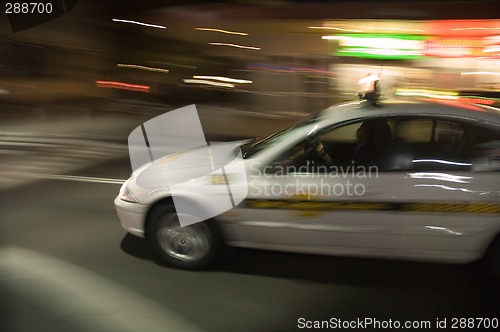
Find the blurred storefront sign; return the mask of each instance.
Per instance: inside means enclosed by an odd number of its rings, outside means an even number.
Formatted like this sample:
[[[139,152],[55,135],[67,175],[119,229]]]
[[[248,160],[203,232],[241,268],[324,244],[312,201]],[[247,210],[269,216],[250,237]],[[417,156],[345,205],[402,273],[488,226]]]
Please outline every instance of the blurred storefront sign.
[[[343,56],[351,56],[378,59],[417,59],[422,57],[424,53],[424,40],[429,37],[416,35],[402,35],[380,34],[350,34],[348,35],[339,35],[332,39],[338,41],[338,47],[334,55]]]
[[[484,39],[467,39],[445,38],[440,38],[438,39],[430,39],[425,41],[424,46],[424,53],[426,56],[449,57],[500,57],[500,39],[482,38]]]

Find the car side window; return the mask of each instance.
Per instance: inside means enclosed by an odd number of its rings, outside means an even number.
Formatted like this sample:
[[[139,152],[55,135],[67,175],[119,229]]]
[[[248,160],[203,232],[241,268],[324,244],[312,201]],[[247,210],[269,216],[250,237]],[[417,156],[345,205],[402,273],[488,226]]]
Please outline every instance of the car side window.
[[[422,117],[408,118],[403,117],[394,119],[396,131],[393,151],[388,157],[385,164],[388,171],[402,170],[415,171],[443,171],[447,170],[474,171],[484,168],[492,168],[495,161],[500,135],[498,129],[490,126],[473,124],[465,120],[461,120],[441,118]],[[488,159],[489,167],[485,164]]]
[[[338,127],[326,129],[305,139],[288,150],[271,164],[276,168],[286,168],[290,171],[314,173],[337,172],[342,170],[349,171],[348,167],[364,167],[379,166],[380,161],[385,157],[392,145],[392,130],[386,119],[368,119]]]
[[[332,165],[336,167],[346,167],[352,165],[354,155],[358,140],[357,133],[363,122],[357,122],[338,127],[318,133],[317,139],[323,146],[326,154],[330,156],[332,160]]]
[[[400,142],[411,143],[427,143],[431,141],[432,137],[433,120],[424,118],[422,119],[416,119],[403,119],[397,123],[395,139]]]
[[[500,171],[500,128],[489,128],[481,126],[472,126],[460,142],[461,153],[465,161],[470,162],[472,171]]]
[[[286,151],[270,165],[289,172],[310,173],[321,173],[344,170],[350,167],[377,167],[378,172],[403,171],[482,171],[500,170],[500,128],[492,125],[478,124],[453,118],[400,116],[374,119],[366,119],[338,127],[326,129],[301,141]]]
[[[434,134],[434,141],[438,143],[455,143],[459,141],[463,137],[464,133],[464,127],[459,123],[451,121],[443,120],[436,120]]]

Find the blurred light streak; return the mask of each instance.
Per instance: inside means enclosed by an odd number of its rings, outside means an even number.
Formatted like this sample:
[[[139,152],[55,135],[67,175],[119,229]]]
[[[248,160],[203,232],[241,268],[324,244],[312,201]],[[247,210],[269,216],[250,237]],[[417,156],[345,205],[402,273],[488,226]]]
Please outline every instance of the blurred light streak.
[[[388,27],[382,27],[380,28],[378,27],[373,28],[376,30],[390,30],[397,31],[414,32],[422,32],[425,30],[421,29],[408,29],[404,28]]]
[[[456,100],[460,97],[458,97],[459,92],[454,92],[442,91],[426,89],[397,89],[396,91],[396,95],[403,96],[415,96],[432,98],[443,99]]]
[[[239,83],[246,84],[253,83],[253,82],[249,80],[237,79],[227,77],[217,76],[194,76],[192,77],[196,79],[209,80],[214,80],[231,83]]]
[[[351,29],[334,27],[322,26],[311,26],[307,28],[313,29],[332,30],[350,32],[368,33],[372,32],[376,30],[383,31],[388,31],[415,32],[422,32],[425,30],[421,29],[414,29],[395,27],[391,27],[383,26],[379,27],[375,26],[356,26],[357,29]]]
[[[500,108],[492,106],[485,105],[481,107],[483,107],[497,112],[500,112]]]
[[[143,26],[156,28],[165,29],[167,28],[164,26],[152,24],[145,23],[136,21],[119,19],[112,19],[112,21],[117,22],[127,23],[140,25]]]
[[[235,86],[234,84],[228,83],[224,83],[211,81],[207,80],[195,79],[184,79],[183,81],[186,83],[199,84],[203,84],[212,86],[225,87],[230,88],[234,88]]]
[[[399,96],[412,96],[425,97],[435,99],[441,99],[454,100],[462,103],[475,104],[491,105],[500,100],[500,99],[496,98],[491,98],[479,96],[459,96],[459,92],[440,91],[436,90],[424,89],[397,89],[395,94]]]
[[[304,67],[290,67],[267,64],[251,63],[246,65],[247,70],[248,69],[257,70],[267,70],[279,72],[308,72],[328,74],[336,74],[336,72],[334,71],[324,70],[312,68]]]
[[[118,184],[123,184],[126,180],[121,179],[109,178],[90,177],[84,176],[63,175],[41,174],[40,173],[39,177],[46,179],[64,180],[68,181],[72,181],[92,183]]]
[[[210,31],[223,33],[227,34],[242,35],[248,35],[248,33],[238,32],[225,30],[212,28],[205,28],[197,27],[196,30],[205,31]]]
[[[117,67],[124,68],[140,69],[143,70],[157,72],[169,73],[169,70],[160,68],[149,67],[145,66],[129,64],[117,64]]]
[[[375,34],[361,34],[357,35],[353,34],[347,35],[322,36],[322,39],[338,41],[338,48],[335,55],[374,58],[390,58],[394,59],[411,58],[418,58],[424,54],[424,42],[425,36],[394,34]]]
[[[464,188],[459,188],[451,187],[443,185],[433,184],[416,184],[415,187],[433,187],[447,190],[454,191],[458,191],[469,192],[473,193],[477,191],[472,191],[468,189]]]
[[[340,53],[349,53],[349,55],[354,56],[357,54],[360,58],[364,55],[394,56],[401,57],[408,56],[417,56],[422,55],[421,51],[406,50],[388,49],[378,49],[356,48],[350,48],[348,49],[344,49],[337,51]]]
[[[491,105],[496,102],[494,101],[497,99],[490,99],[478,97],[459,97],[458,100],[460,102],[475,104]]]
[[[436,98],[430,98],[430,101],[447,105],[450,105],[454,107],[458,107],[475,111],[486,112],[485,110],[471,104],[463,103],[461,103],[456,100],[455,101]],[[483,106],[486,107],[488,106]]]
[[[489,46],[485,47],[483,51],[485,54],[492,53],[492,54],[487,56],[487,57],[496,56],[499,54],[500,54],[500,46],[498,45],[494,45],[496,46]]]
[[[411,173],[409,174],[411,178],[420,179],[431,179],[441,181],[446,181],[460,183],[470,183],[470,181],[465,181],[472,179],[472,177],[466,176],[460,176],[444,173],[422,172],[418,172],[420,173]]]
[[[235,44],[229,43],[211,42],[210,45],[221,46],[226,46],[240,48],[244,49],[261,50],[261,48],[257,47],[250,46],[246,46]]]
[[[441,231],[455,235],[461,235],[464,233],[460,232],[457,232],[443,227],[431,226],[425,226],[425,228]]]
[[[342,31],[351,32],[363,32],[362,30],[350,29],[346,29],[334,27],[330,27],[314,26],[310,26],[309,29],[315,29],[332,30]]]
[[[195,66],[179,64],[167,62],[159,61],[148,61],[148,63],[157,64],[162,64],[176,67],[185,68],[193,69],[197,69],[197,67]]]
[[[492,72],[482,71],[478,71],[476,72],[462,72],[461,75],[496,75],[500,76],[500,73],[498,72]]]
[[[376,30],[385,31],[389,30],[394,31],[415,32],[422,32],[425,30],[421,29],[413,29],[394,27],[388,27],[384,25],[385,26],[380,27],[374,26],[359,26],[359,28],[362,28],[366,30],[360,32],[362,32],[367,31],[365,32],[370,32]]]
[[[462,28],[453,28],[449,30],[456,31],[473,30],[500,30],[500,27],[466,27]]]
[[[142,92],[149,93],[150,91],[150,86],[133,84],[121,82],[111,81],[99,81],[101,80],[97,81],[96,82],[97,87],[104,88],[112,88],[125,90]]]
[[[491,56],[496,54],[489,54],[494,52],[494,49],[489,49],[485,52],[487,46],[485,40],[481,39],[431,39],[425,41],[424,50],[424,54],[428,56],[453,57],[472,57]]]
[[[343,36],[339,36],[339,41],[342,47],[363,47],[381,49],[402,49],[421,50],[423,47],[423,41],[414,39],[408,39],[393,37],[365,37]]]
[[[435,163],[451,165],[460,166],[469,166],[473,165],[471,163],[467,163],[455,162],[446,160],[432,159],[416,159],[411,161],[414,163]]]
[[[342,36],[329,35],[325,35],[321,37],[321,39],[328,40],[340,40],[346,38]]]

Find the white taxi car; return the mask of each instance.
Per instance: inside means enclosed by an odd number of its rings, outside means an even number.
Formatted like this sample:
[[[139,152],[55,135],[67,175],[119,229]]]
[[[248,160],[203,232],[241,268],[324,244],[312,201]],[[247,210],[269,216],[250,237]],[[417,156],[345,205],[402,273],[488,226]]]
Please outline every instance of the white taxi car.
[[[235,155],[241,150],[243,157],[239,162],[247,174],[231,183],[230,190],[245,192],[244,199],[229,210],[208,220],[181,227],[174,203],[172,190],[166,183],[153,189],[141,186],[138,180],[142,173],[155,168],[157,173],[173,159],[185,160],[185,166],[169,170],[186,179],[186,168],[197,150],[217,148],[211,145],[156,160],[139,168],[124,184],[115,200],[116,209],[122,225],[130,233],[147,239],[160,259],[171,266],[192,269],[205,268],[217,255],[222,243],[234,246],[304,253],[462,263],[468,263],[484,258],[500,273],[500,112],[493,107],[447,102],[390,102],[374,105],[364,100],[333,106],[282,131],[255,142],[220,143],[225,147],[235,148]],[[226,172],[223,176],[211,174],[187,180],[176,187],[183,188],[175,198],[191,207],[194,215],[209,209],[217,195],[227,195],[227,182],[233,175]]]

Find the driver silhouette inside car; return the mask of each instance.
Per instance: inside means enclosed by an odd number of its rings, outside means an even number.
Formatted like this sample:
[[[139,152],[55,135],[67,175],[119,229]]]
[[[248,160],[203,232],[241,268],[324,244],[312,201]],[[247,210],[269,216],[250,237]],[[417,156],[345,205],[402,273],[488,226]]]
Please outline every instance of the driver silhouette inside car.
[[[366,167],[373,166],[381,166],[387,155],[391,150],[393,146],[391,129],[385,120],[374,119],[365,121],[358,129],[356,135],[358,141],[353,156],[352,163],[356,166],[362,166]]]
[[[315,165],[322,165],[329,166],[333,164],[333,160],[329,154],[325,150],[323,143],[319,141],[319,139],[315,137],[311,137],[306,140],[304,147],[304,154],[309,161],[317,164]]]
[[[278,167],[287,167],[291,166],[303,168],[304,167],[309,171],[314,171],[318,169],[318,167],[330,166],[333,164],[333,160],[329,154],[325,150],[324,144],[316,137],[308,137],[306,140],[292,148],[277,164]]]

